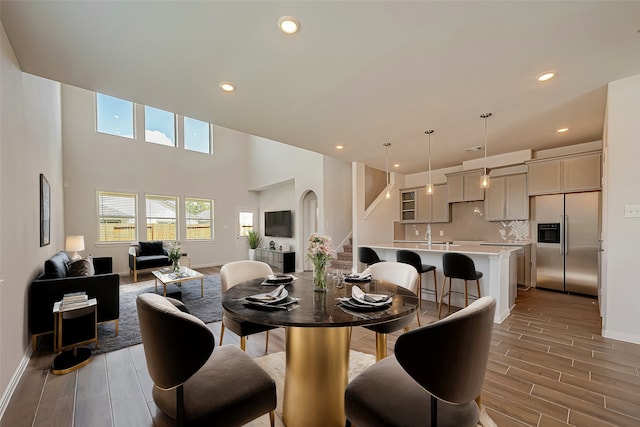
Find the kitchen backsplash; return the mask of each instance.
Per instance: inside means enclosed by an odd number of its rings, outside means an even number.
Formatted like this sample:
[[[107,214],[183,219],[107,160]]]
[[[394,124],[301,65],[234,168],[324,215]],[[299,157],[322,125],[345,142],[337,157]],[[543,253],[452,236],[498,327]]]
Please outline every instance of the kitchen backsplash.
[[[432,235],[432,241],[450,241],[454,240],[499,242],[511,242],[528,241],[530,237],[530,225],[528,220],[498,221],[487,221],[484,216],[484,202],[451,203],[452,222],[448,223],[435,223],[431,225]],[[404,224],[404,237],[397,234],[395,240],[426,240],[427,224]],[[402,230],[402,227],[395,227],[396,230]],[[440,237],[440,230],[444,235]]]

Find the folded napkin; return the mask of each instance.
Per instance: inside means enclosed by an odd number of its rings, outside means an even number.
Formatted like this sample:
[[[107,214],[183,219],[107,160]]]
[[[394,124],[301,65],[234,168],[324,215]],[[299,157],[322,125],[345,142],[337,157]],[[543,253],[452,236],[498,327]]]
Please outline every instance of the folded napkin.
[[[369,281],[372,279],[371,274],[353,273],[352,274],[345,276],[345,281],[348,282],[364,282]]]
[[[352,297],[358,301],[376,304],[390,302],[392,296],[381,294],[368,294],[361,290],[357,285],[352,288]]]
[[[294,280],[295,278],[294,276],[285,274],[272,274],[267,276],[267,278],[263,283],[271,284],[288,283]]]
[[[288,294],[287,290],[286,290],[284,285],[280,285],[269,293],[264,293],[246,297],[247,301],[266,302],[275,302],[284,299]]]

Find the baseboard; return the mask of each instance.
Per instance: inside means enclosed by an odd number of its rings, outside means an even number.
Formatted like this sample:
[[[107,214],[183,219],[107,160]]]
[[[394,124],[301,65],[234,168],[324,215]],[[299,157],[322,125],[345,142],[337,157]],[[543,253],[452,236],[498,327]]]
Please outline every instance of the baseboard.
[[[602,335],[603,337],[617,340],[636,344],[640,344],[640,336],[634,334],[630,334],[619,332],[607,330],[602,329]]]
[[[13,394],[24,372],[28,366],[31,356],[33,352],[31,345],[27,345],[27,350],[14,374],[11,379],[8,386],[4,392],[0,401],[0,421],[1,421],[7,408]]]

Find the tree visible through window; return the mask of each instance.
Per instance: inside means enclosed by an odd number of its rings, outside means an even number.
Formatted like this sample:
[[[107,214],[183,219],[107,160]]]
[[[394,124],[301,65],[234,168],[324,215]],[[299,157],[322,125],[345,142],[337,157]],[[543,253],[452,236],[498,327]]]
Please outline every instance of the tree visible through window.
[[[147,230],[146,234],[147,240],[178,240],[177,227],[177,197],[167,196],[162,196],[146,195],[146,208]]]
[[[137,196],[134,194],[98,191],[97,194],[98,212],[99,232],[99,241],[103,242],[126,241],[136,241],[136,208]]]
[[[207,239],[213,239],[213,201],[208,199],[185,198],[186,240]]]

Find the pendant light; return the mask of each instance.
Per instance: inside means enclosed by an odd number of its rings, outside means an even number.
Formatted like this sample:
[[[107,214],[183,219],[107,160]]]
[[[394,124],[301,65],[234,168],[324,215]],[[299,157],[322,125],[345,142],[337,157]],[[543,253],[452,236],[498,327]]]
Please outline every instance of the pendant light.
[[[388,164],[389,160],[389,148],[392,144],[387,142],[382,145],[385,147],[386,151],[386,176],[387,180],[386,189],[386,197],[388,200],[391,196],[389,188],[390,185],[389,168]]]
[[[431,136],[434,132],[434,130],[426,130],[425,132],[428,136],[428,184],[426,188],[426,194],[430,196],[434,194],[434,190],[431,177]]]
[[[487,159],[487,119],[492,116],[492,113],[483,113],[480,117],[484,119],[484,172],[481,178],[480,185],[483,189],[489,188],[490,184],[490,178],[488,174],[486,165]]]

